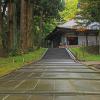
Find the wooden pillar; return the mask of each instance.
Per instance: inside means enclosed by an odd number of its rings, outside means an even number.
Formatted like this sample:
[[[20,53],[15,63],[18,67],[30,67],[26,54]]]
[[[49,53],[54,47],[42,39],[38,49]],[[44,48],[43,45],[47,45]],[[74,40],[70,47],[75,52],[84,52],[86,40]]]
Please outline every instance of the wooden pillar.
[[[67,38],[67,45],[69,45],[68,35]]]
[[[54,41],[51,41],[51,46],[53,49],[54,45]]]
[[[98,35],[96,33],[96,45],[98,45]]]
[[[98,40],[99,43],[98,42],[99,45],[99,55],[100,53],[100,29],[99,31],[99,37],[98,35],[99,39],[99,42]]]
[[[9,50],[13,48],[13,30],[14,32],[13,27],[13,18],[14,12],[13,14],[14,7],[13,0],[9,0],[8,5],[8,34],[7,32],[8,40],[8,48]]]

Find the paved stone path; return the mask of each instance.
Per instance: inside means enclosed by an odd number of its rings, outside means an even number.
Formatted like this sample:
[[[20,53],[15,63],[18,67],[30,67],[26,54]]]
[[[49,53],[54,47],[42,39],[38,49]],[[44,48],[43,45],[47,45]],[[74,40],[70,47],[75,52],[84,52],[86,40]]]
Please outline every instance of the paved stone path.
[[[65,49],[49,49],[46,54],[42,60],[34,64],[30,64],[29,66],[26,66],[12,73],[0,78],[0,100],[100,100],[100,73],[93,70],[79,63],[75,62],[71,59],[69,55]]]

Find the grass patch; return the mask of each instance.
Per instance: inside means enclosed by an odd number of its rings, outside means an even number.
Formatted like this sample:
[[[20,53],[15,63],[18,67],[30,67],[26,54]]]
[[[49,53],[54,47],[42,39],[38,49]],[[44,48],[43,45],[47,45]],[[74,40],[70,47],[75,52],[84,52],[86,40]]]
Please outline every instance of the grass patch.
[[[27,54],[26,54],[19,56],[4,58],[0,58],[0,76],[6,75],[7,74],[14,70],[15,70],[22,67],[24,65],[28,64],[33,61],[34,62],[40,59],[46,50],[45,48],[40,48],[40,49],[33,51],[35,52],[30,52]]]
[[[80,47],[81,48],[70,48],[70,50],[75,56],[78,60],[83,61],[100,61],[100,55],[92,54],[86,51],[84,48]]]

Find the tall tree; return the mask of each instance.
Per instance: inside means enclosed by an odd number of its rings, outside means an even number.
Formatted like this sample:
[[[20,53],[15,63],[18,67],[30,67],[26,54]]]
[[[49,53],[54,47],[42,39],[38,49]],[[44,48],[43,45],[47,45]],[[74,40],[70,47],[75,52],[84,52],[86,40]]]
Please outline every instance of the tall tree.
[[[21,43],[21,49],[23,52],[27,52],[28,48],[32,48],[32,30],[31,32],[32,28],[32,18],[33,12],[32,14],[33,7],[32,9],[32,4],[31,0],[21,0],[21,10],[20,25],[20,31],[21,37],[20,35],[21,41],[20,45]]]
[[[32,30],[31,32],[32,26],[32,21],[35,21],[33,20],[35,19],[32,20],[32,15],[36,17],[33,17],[34,18],[39,17],[38,18],[39,23],[38,28],[39,26],[39,32],[42,38],[42,34],[44,29],[44,24],[47,19],[57,18],[59,10],[63,8],[62,6],[62,2],[59,0],[54,0],[56,1],[50,0],[32,0],[34,1],[30,0],[21,0],[21,15],[20,26],[21,42],[21,48],[23,52],[26,51],[27,51],[27,49],[32,47],[32,42],[33,38],[31,38],[32,36]],[[39,37],[38,40],[40,39],[41,40]],[[31,7],[33,6],[34,8]],[[33,14],[32,12],[33,9]],[[34,32],[33,34],[35,34]]]
[[[80,6],[81,10],[80,14],[86,18],[88,18],[90,20],[92,21],[90,22],[95,21],[100,23],[100,0],[80,0]],[[100,52],[100,29],[99,31],[99,54]]]
[[[80,14],[83,14],[81,15],[91,20],[92,21],[96,21],[100,22],[100,0],[80,0],[80,6],[81,10]]]
[[[47,34],[53,30],[54,27],[55,29],[56,25],[55,23],[58,21],[59,17],[60,19],[59,12],[59,11],[63,10],[64,6],[65,6],[64,4],[64,0],[37,0],[39,1],[35,0],[33,2],[33,8],[34,6],[33,10],[34,20],[33,20],[35,25],[34,26],[34,30],[33,28],[34,33],[34,37],[38,38],[39,39],[36,39],[36,41],[41,42],[46,35]],[[47,28],[46,26],[47,24]],[[48,29],[48,33],[47,31]],[[34,40],[36,38],[33,39]]]
[[[20,28],[21,40],[21,44],[20,42],[22,52],[26,52],[27,48],[27,27],[28,13],[28,1],[26,0],[21,0],[21,11],[20,24]]]
[[[33,9],[33,2],[30,1],[32,0],[28,0],[28,11],[27,9],[28,13],[27,24],[27,46],[28,48],[32,48],[33,47],[32,44],[32,23]]]
[[[56,19],[60,18],[59,17],[59,11],[63,9],[64,4],[63,0],[2,0],[3,3],[2,8],[3,24],[3,38],[2,36],[4,48],[8,49],[9,50],[13,50],[18,49],[19,51],[19,47],[24,52],[25,52],[29,49],[27,48],[32,48],[34,44],[33,43],[34,41],[39,43],[36,44],[40,44],[42,39],[43,39],[42,36],[44,36],[44,33],[48,33],[53,29],[50,27],[54,27],[55,25]],[[2,28],[1,24],[2,25],[0,22],[0,32]],[[1,10],[0,13],[0,19],[2,18],[1,15]]]
[[[1,5],[1,0],[0,2],[0,34],[2,31],[2,16]]]
[[[7,32],[8,40],[8,48],[10,51],[13,47],[13,42],[14,30],[14,26],[13,28],[14,23],[13,19],[14,13],[14,4],[13,0],[9,0],[8,5],[8,34]]]
[[[0,0],[0,47],[2,47],[2,27],[3,23],[2,12],[1,8],[2,2]]]
[[[14,42],[14,45],[13,50],[18,50],[19,48],[20,40],[19,42],[20,36],[20,2],[22,1],[18,0],[14,0],[14,19],[13,17],[14,21],[14,26],[13,24],[14,30],[14,40],[13,38]]]

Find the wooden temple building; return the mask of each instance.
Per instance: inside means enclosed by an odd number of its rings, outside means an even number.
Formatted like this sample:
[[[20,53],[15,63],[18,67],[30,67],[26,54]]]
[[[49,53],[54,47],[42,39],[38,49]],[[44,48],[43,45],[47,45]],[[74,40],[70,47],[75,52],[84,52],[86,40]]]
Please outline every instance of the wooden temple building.
[[[80,26],[82,25],[78,25],[76,22],[77,21],[73,19],[68,22],[62,25],[57,26],[53,31],[53,32],[49,34],[46,38],[47,44],[49,47],[58,47],[62,45],[62,46],[73,45],[84,45],[82,44],[88,45],[93,44],[93,43],[97,45],[99,40],[99,36],[100,24],[96,22],[91,23],[91,24],[86,27]]]

